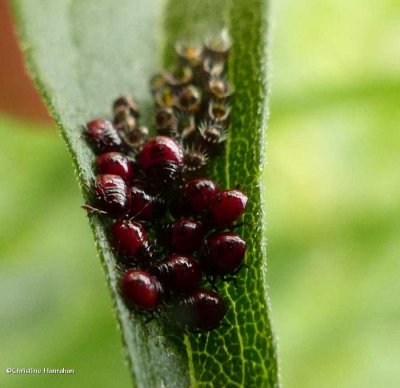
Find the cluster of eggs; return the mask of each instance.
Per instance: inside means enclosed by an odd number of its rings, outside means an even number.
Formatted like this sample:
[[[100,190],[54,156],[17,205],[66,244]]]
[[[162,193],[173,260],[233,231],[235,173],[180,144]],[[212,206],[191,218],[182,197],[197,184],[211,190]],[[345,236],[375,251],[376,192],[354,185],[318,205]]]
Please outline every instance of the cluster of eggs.
[[[215,287],[215,279],[235,275],[244,262],[246,242],[234,232],[235,223],[244,213],[248,197],[240,190],[222,190],[216,182],[204,176],[204,169],[210,157],[222,151],[229,124],[231,90],[224,76],[230,44],[226,35],[207,41],[201,48],[177,45],[179,66],[172,72],[165,71],[153,77],[151,83],[156,109],[155,121],[157,136],[150,138],[147,128],[139,125],[140,112],[132,98],[124,96],[117,99],[113,104],[114,116],[113,121],[98,119],[88,122],[85,129],[87,139],[97,154],[95,165],[97,174],[93,187],[93,203],[84,206],[88,211],[102,213],[114,220],[110,230],[110,240],[122,268],[121,279],[121,292],[129,308],[147,311],[163,311],[182,327],[191,330],[211,330],[219,326],[227,311],[227,305],[215,289],[206,290],[204,284]]]

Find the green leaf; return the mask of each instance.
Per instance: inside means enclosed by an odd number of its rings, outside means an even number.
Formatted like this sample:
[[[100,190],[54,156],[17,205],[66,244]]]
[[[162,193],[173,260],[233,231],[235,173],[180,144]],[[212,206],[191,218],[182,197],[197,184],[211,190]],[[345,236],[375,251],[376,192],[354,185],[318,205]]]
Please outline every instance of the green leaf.
[[[229,66],[230,77],[235,89],[231,134],[224,155],[212,163],[210,174],[224,186],[229,187],[239,185],[249,194],[250,202],[245,221],[249,226],[242,227],[239,232],[248,242],[247,267],[238,274],[237,285],[226,283],[220,287],[230,306],[227,316],[227,325],[209,333],[183,335],[155,320],[146,326],[140,314],[130,314],[118,292],[118,276],[115,257],[109,245],[104,225],[97,216],[90,217],[90,222],[105,271],[119,322],[128,360],[136,385],[143,387],[230,386],[263,387],[275,387],[279,385],[275,347],[269,317],[266,278],[266,264],[261,177],[264,160],[265,133],[267,114],[267,5],[265,0],[170,0],[166,5],[160,0],[125,0],[100,2],[96,0],[14,0],[14,9],[29,69],[48,105],[67,144],[74,162],[85,201],[90,200],[88,188],[94,176],[92,165],[94,155],[82,138],[81,126],[91,118],[109,116],[112,99],[123,93],[132,94],[144,112],[143,122],[151,123],[152,103],[148,85],[149,78],[162,67],[172,63],[172,46],[176,40],[189,39],[199,40],[226,27],[234,41]]]

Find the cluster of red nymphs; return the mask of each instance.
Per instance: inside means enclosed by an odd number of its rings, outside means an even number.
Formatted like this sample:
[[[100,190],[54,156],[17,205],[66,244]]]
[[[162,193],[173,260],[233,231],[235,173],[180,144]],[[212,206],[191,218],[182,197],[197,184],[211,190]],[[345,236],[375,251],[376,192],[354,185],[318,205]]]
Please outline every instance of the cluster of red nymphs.
[[[216,182],[204,176],[204,169],[210,157],[223,151],[223,145],[228,136],[231,90],[224,76],[230,44],[225,36],[205,42],[202,48],[176,46],[180,64],[174,72],[163,72],[151,79],[151,87],[156,107],[155,123],[158,136],[148,139],[148,129],[139,125],[139,110],[131,97],[120,97],[114,103],[114,122],[101,119],[93,120],[86,125],[86,137],[97,153],[93,203],[84,207],[89,210],[99,212],[113,219],[113,224],[110,230],[110,240],[123,270],[121,277],[121,292],[130,308],[148,311],[161,311],[188,330],[212,330],[218,326],[226,314],[227,305],[215,290],[217,278],[225,279],[238,271],[243,263],[246,247],[246,242],[234,232],[235,222],[243,215],[247,202],[247,196],[240,190],[222,190]],[[213,291],[202,288],[207,285],[212,287]]]

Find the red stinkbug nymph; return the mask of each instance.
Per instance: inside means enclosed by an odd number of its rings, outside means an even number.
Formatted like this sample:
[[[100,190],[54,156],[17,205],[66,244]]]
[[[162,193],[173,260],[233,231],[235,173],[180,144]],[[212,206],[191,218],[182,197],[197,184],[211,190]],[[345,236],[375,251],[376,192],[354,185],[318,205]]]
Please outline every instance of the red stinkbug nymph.
[[[117,254],[123,257],[127,262],[131,262],[136,259],[145,263],[151,260],[153,256],[153,253],[149,242],[147,233],[145,229],[140,223],[127,220],[123,220],[115,223],[112,228],[112,242]]]
[[[127,185],[123,179],[117,175],[103,174],[96,177],[94,186],[95,194],[95,201],[97,208],[105,212],[109,215],[116,218],[121,217],[129,212],[129,206],[130,198]]]
[[[229,226],[241,217],[244,212],[247,205],[248,197],[242,191],[236,190],[226,190],[218,193],[213,201],[210,206],[209,213],[209,222],[213,225],[217,227]]]
[[[132,162],[128,157],[121,153],[115,152],[107,152],[99,155],[96,159],[96,169],[99,174],[108,174],[117,175],[121,177],[124,181],[128,183],[133,179],[134,173]]]
[[[223,319],[227,311],[227,306],[225,302],[219,294],[213,291],[199,290],[190,296],[183,299],[173,308],[173,315],[177,322],[193,330],[202,330],[209,331],[217,328]]]
[[[201,222],[192,219],[186,218],[181,218],[171,225],[167,225],[165,233],[166,233],[166,240],[167,244],[172,252],[177,253],[190,253],[200,249],[204,241],[205,233],[204,228]]]
[[[216,234],[207,239],[205,250],[201,258],[201,266],[208,274],[216,276],[222,276],[235,273],[240,267],[244,258],[246,247],[246,242],[235,233],[233,232],[225,232]]]
[[[183,190],[184,194],[184,199],[189,211],[195,214],[199,215],[203,213],[207,210],[219,191],[220,191],[219,185],[214,181],[210,179],[204,178],[198,178],[190,181],[186,184]]]
[[[159,279],[166,289],[180,293],[190,293],[195,291],[200,287],[201,273],[197,263],[191,256],[172,254],[165,261],[158,263],[152,268],[151,272]]]
[[[149,140],[144,146],[138,157],[138,161],[140,166],[151,180],[153,184],[159,185],[164,184],[170,184],[179,176],[183,163],[183,151],[181,146],[177,142],[170,138],[165,136],[158,136]]]
[[[157,309],[161,301],[162,295],[162,287],[159,281],[153,276],[147,272],[137,269],[129,269],[124,275],[122,281],[122,290],[125,298],[129,304],[142,310],[153,311]]]
[[[96,210],[114,219],[112,226],[105,225],[115,256],[117,270],[133,267],[121,275],[121,294],[130,308],[148,311],[170,312],[180,327],[194,331],[210,331],[219,326],[227,311],[227,304],[217,292],[201,289],[206,284],[216,286],[236,274],[243,263],[247,243],[237,234],[227,230],[235,228],[247,205],[247,195],[239,190],[221,190],[218,183],[206,176],[207,167],[215,156],[222,152],[230,130],[230,117],[233,99],[231,86],[227,77],[228,57],[231,45],[229,37],[224,31],[219,37],[208,39],[202,46],[196,47],[177,44],[175,48],[178,59],[176,68],[161,71],[149,81],[156,111],[153,121],[158,136],[149,139],[149,130],[139,122],[139,107],[130,96],[121,96],[113,102],[111,120],[99,119],[86,123],[86,137],[97,156],[94,164],[97,175],[93,189],[95,207],[84,205],[91,215]],[[106,220],[99,217],[96,222]]]
[[[88,141],[92,144],[96,151],[100,152],[119,151],[122,146],[122,141],[112,123],[107,120],[98,119],[90,121],[86,125],[86,133]]]

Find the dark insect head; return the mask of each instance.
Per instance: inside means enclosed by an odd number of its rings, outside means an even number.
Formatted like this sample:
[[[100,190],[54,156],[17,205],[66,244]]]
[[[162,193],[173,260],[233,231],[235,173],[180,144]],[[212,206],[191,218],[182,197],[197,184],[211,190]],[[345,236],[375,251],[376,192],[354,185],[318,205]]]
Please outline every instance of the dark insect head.
[[[178,95],[177,106],[184,111],[189,112],[196,112],[199,110],[201,101],[201,91],[196,86],[190,85],[185,87],[180,91]]]
[[[206,166],[209,158],[206,150],[204,150],[201,146],[194,145],[185,148],[184,151],[183,164],[184,162],[184,172],[197,172]]]
[[[213,145],[217,145],[222,143],[227,140],[228,134],[226,128],[220,124],[213,121],[204,121],[199,125],[198,129],[201,137],[206,144]]]

